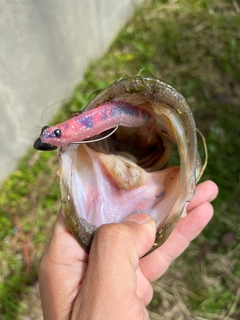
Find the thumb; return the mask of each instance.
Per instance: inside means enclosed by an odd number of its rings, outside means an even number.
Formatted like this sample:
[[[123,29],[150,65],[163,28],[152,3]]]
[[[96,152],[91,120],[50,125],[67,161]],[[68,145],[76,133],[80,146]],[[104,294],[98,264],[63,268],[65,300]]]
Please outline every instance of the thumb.
[[[96,231],[89,256],[89,264],[91,264],[100,266],[108,261],[109,268],[116,268],[116,264],[128,263],[129,260],[136,271],[138,266],[139,258],[143,256],[152,246],[155,239],[156,226],[154,221],[148,214],[134,214],[127,217],[122,223],[103,225]]]
[[[121,305],[125,303],[133,303],[133,299],[138,300],[137,306],[142,305],[136,294],[137,288],[137,278],[136,274],[139,264],[139,258],[143,256],[151,247],[154,243],[156,228],[154,220],[148,215],[144,214],[135,214],[126,218],[122,223],[103,225],[96,230],[89,255],[88,267],[85,277],[81,286],[79,296],[76,301],[77,309],[83,308],[87,301],[91,301],[92,310],[104,309],[107,313],[105,318],[117,319],[117,311],[123,319],[123,310],[129,312],[129,308]],[[91,318],[95,319],[93,314]]]

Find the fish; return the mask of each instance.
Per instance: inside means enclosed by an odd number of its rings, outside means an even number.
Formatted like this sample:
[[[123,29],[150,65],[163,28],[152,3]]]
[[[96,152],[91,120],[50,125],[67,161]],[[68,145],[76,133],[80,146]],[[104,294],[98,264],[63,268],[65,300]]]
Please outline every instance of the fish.
[[[60,162],[58,172],[61,194],[62,212],[69,228],[81,246],[89,253],[95,230],[104,223],[119,223],[130,214],[143,212],[152,216],[157,226],[155,241],[148,254],[163,244],[171,233],[180,217],[186,216],[186,206],[194,195],[196,185],[201,177],[206,165],[202,165],[198,149],[197,130],[192,111],[181,93],[165,82],[156,78],[135,76],[123,78],[114,82],[93,99],[80,114],[73,117],[60,124],[48,127],[44,126],[39,137],[34,144],[34,149],[48,151],[58,149]],[[115,128],[113,133],[105,134]],[[171,163],[172,153],[175,157]]]

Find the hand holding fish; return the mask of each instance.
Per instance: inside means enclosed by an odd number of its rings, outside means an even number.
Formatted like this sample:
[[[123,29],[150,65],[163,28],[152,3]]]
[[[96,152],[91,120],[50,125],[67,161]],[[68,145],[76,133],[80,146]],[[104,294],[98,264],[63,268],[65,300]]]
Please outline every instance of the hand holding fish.
[[[184,251],[192,240],[202,231],[213,215],[213,209],[210,203],[217,195],[217,186],[209,180],[197,186],[195,195],[187,207],[187,215],[184,219],[180,219],[172,233],[164,244],[144,258],[140,259],[151,247],[154,243],[156,228],[155,223],[149,215],[137,214],[127,217],[124,222],[117,224],[109,224],[99,227],[95,234],[89,254],[81,247],[69,230],[61,213],[59,213],[53,236],[41,262],[39,274],[40,289],[44,320],[59,319],[126,319],[148,319],[147,311],[145,307],[151,300],[153,291],[150,282],[160,277],[166,270],[171,262]]]
[[[203,166],[198,151],[197,130],[192,112],[183,95],[170,85],[158,79],[137,76],[123,78],[113,83],[88,103],[83,112],[59,124],[49,127],[44,125],[39,137],[34,144],[35,149],[45,151],[58,150],[60,165],[57,173],[60,179],[62,213],[70,230],[84,249],[89,252],[94,234],[98,227],[104,224],[122,222],[129,214],[145,212],[150,215],[156,223],[156,234],[154,243],[147,254],[155,250],[163,244],[171,233],[180,217],[186,214],[186,205],[192,198],[195,192],[196,184],[201,177],[207,163],[207,150],[205,140],[199,131],[205,150],[205,160]],[[106,135],[106,130],[115,129]]]

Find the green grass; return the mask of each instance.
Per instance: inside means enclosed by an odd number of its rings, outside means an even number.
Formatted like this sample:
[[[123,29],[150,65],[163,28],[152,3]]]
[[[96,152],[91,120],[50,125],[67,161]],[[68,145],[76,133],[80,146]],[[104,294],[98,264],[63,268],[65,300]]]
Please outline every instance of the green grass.
[[[209,154],[209,161],[203,179],[213,179],[218,185],[220,190],[218,198],[214,203],[215,217],[203,232],[160,280],[154,283],[155,295],[149,308],[152,319],[238,319],[240,315],[240,224],[239,219],[240,197],[240,54],[240,39],[239,35],[240,23],[240,6],[237,1],[209,0],[197,0],[167,1],[147,0],[131,22],[123,30],[103,58],[90,66],[85,75],[84,81],[74,90],[72,101],[64,106],[63,111],[56,117],[56,122],[66,119],[67,113],[78,110],[86,104],[93,91],[103,88],[123,75],[137,75],[141,69],[141,74],[160,78],[176,87],[186,98],[194,113],[197,125],[206,138]],[[10,176],[3,185],[0,195],[0,319],[14,319],[23,314],[27,316],[27,308],[23,309],[23,302],[27,300],[29,287],[35,282],[38,263],[50,236],[59,205],[59,190],[56,176],[57,158],[55,154],[30,151],[20,163],[17,171]]]

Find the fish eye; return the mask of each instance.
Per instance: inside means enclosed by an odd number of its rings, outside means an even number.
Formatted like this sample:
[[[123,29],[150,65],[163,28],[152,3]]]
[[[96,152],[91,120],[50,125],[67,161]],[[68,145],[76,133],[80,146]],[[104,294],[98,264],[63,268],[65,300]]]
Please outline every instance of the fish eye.
[[[53,132],[56,137],[60,137],[62,134],[61,130],[59,129],[55,129],[54,132]]]

